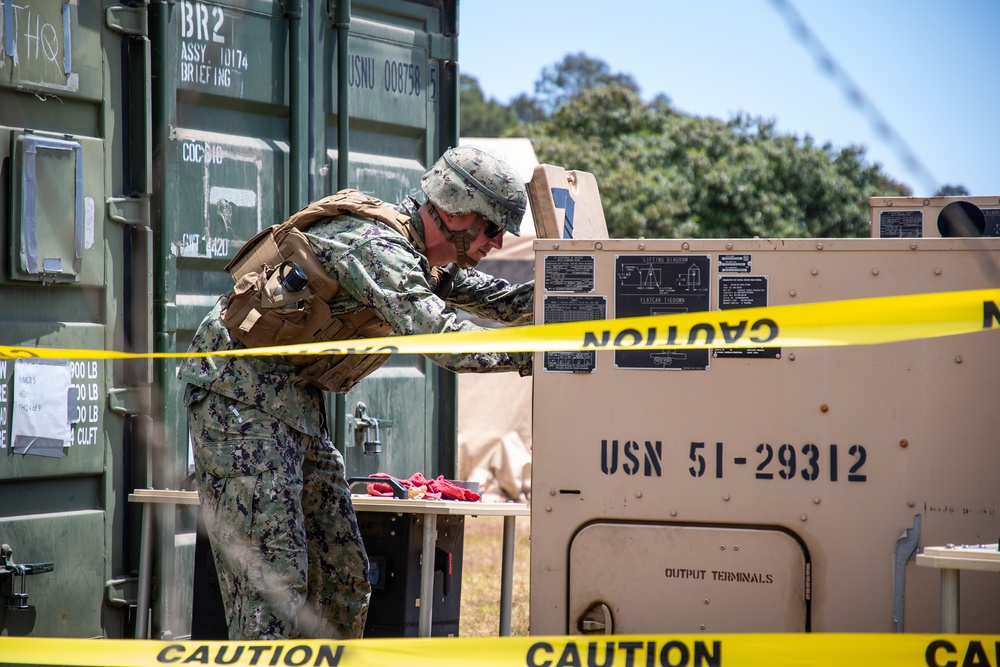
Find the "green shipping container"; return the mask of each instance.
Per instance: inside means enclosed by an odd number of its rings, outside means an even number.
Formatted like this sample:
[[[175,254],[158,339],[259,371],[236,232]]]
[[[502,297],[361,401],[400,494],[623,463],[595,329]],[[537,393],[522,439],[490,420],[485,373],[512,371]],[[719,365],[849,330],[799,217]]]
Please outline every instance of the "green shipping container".
[[[222,269],[250,237],[306,204],[348,186],[393,202],[419,192],[419,178],[440,153],[458,142],[457,0],[255,0],[125,3],[24,0],[0,3],[0,240],[0,345],[144,352],[183,352],[202,318],[232,283]],[[190,633],[195,508],[187,505],[130,503],[134,489],[185,489],[192,467],[175,359],[98,361],[84,357],[44,362],[29,358],[0,358],[0,545],[0,635],[182,638]],[[335,441],[347,458],[349,475],[455,475],[456,455],[455,377],[417,356],[398,356],[346,395],[329,397],[327,415]],[[371,418],[379,419],[380,454],[365,454]]]

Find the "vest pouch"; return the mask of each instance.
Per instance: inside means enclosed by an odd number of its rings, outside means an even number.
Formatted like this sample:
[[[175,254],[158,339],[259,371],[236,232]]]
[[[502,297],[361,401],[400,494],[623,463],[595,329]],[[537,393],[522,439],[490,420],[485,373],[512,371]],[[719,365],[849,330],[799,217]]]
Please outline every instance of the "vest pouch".
[[[228,297],[228,303],[222,314],[222,322],[245,347],[256,347],[314,342],[321,325],[330,315],[328,305],[306,289],[295,293],[296,307],[278,306],[269,285],[278,273],[266,266],[264,272],[244,274]],[[298,299],[299,292],[309,294],[303,299]]]
[[[261,297],[261,305],[266,309],[274,309],[293,310],[302,302],[307,300],[312,294],[307,285],[296,291],[289,291],[285,284],[285,277],[293,263],[285,261],[271,272],[265,284]]]
[[[387,362],[389,354],[348,354],[350,355],[296,356],[288,358],[291,363],[306,366],[299,372],[299,379],[327,391],[338,393],[345,393],[362,379]],[[371,311],[363,310],[352,313],[341,314],[332,319],[327,329],[319,334],[323,339],[336,341],[357,340],[357,347],[364,347],[364,339],[387,336],[391,333],[392,329]]]
[[[323,364],[317,363],[302,370],[299,375],[299,379],[327,391],[343,394],[347,392],[363,379],[386,363],[390,355],[386,354],[354,354],[341,356],[340,360]]]

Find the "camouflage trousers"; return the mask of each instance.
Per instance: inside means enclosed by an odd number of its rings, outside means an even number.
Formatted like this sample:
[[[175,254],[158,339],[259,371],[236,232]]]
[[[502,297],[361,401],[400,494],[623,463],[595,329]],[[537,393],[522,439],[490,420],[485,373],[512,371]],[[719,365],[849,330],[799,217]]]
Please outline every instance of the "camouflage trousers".
[[[368,580],[368,561],[347,485],[343,458],[328,438],[309,437],[257,408],[214,393],[197,391],[187,408],[201,505],[215,558],[230,640],[301,638],[360,638],[363,633],[371,590]]]

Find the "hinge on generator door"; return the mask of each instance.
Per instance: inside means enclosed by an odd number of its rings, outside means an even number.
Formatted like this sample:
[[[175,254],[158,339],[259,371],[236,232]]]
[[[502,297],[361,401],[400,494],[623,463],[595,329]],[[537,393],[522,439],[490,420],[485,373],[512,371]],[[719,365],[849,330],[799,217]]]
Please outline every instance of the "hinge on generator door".
[[[811,600],[811,563],[805,563],[805,600],[807,601]]]

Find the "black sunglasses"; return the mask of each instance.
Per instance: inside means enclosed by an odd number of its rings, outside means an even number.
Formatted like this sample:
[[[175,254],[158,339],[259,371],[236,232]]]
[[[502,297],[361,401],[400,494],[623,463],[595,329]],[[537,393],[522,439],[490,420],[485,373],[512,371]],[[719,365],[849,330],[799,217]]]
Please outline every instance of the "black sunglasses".
[[[497,225],[491,221],[486,220],[486,225],[484,229],[484,235],[489,238],[494,238],[501,234],[505,231],[504,228]]]

